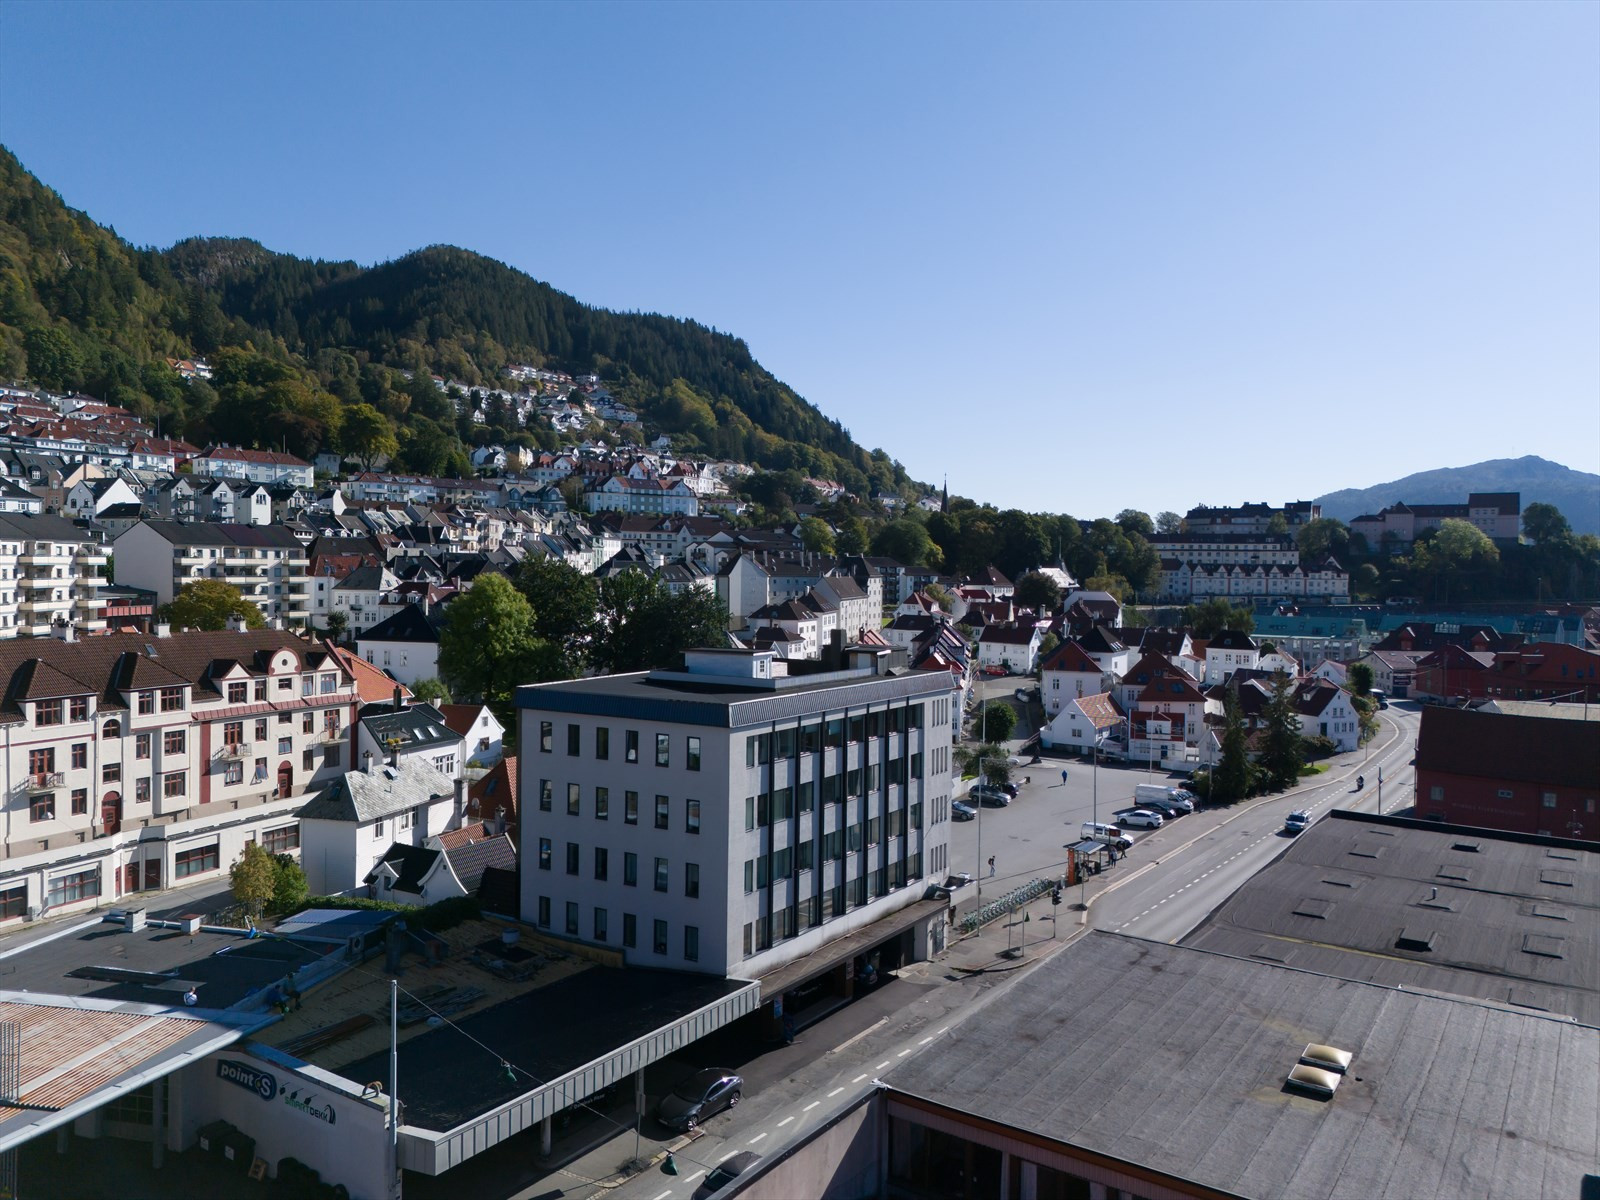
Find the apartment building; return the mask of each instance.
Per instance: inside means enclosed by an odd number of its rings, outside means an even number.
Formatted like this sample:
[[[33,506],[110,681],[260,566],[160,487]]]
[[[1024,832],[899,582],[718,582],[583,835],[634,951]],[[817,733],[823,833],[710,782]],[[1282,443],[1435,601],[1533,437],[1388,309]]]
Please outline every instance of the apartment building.
[[[240,448],[225,445],[212,447],[190,459],[192,472],[196,476],[218,479],[230,479],[270,485],[284,481],[308,488],[314,485],[314,471],[313,466],[287,453]]]
[[[0,637],[41,637],[49,634],[58,621],[88,632],[105,628],[105,611],[109,600],[101,592],[106,583],[107,550],[97,534],[57,516],[0,514]]]
[[[243,524],[189,524],[167,521],[147,521],[131,527],[114,541],[118,582],[154,591],[160,604],[170,603],[183,584],[204,578],[220,579],[238,588],[245,598],[255,603],[267,620],[278,619],[295,626],[306,623],[311,609],[310,578],[306,547],[288,530],[278,526],[262,527]]]
[[[354,680],[328,649],[283,630],[234,630],[171,635],[113,634],[80,640],[44,639],[0,643],[0,679],[6,682],[0,710],[0,768],[3,772],[4,836],[0,846],[0,922],[104,901],[226,870],[249,840],[277,853],[299,847],[297,810],[305,792],[344,772],[359,698]]]
[[[953,688],[946,672],[887,673],[887,650],[851,648],[843,670],[807,662],[786,663],[765,651],[701,650],[687,652],[683,668],[525,686],[517,692],[523,918],[559,935],[620,947],[627,963],[754,978],[803,958],[814,974],[849,961],[834,943],[922,900],[929,880],[942,880],[948,867]]]

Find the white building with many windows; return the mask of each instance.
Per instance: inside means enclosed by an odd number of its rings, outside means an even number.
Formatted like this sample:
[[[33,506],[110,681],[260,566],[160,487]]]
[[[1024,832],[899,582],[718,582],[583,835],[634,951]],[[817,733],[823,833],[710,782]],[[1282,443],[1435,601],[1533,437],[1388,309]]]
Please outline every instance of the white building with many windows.
[[[698,650],[685,654],[685,668],[524,686],[518,690],[522,918],[560,935],[621,948],[626,963],[756,978],[801,959],[812,975],[845,968],[863,939],[835,942],[923,900],[930,881],[942,881],[948,869],[953,689],[946,672],[888,673],[886,651],[852,647],[844,669],[781,660],[764,651]],[[944,920],[944,902],[930,906],[924,930]]]
[[[306,790],[346,770],[358,696],[353,678],[325,647],[280,630],[227,630],[163,636],[116,634],[70,641],[49,638],[0,642],[0,765],[5,824],[0,845],[0,921],[23,919],[76,905],[105,902],[211,873],[219,879],[250,839],[277,853],[300,846],[296,813]]]
[[[146,521],[128,528],[114,543],[118,582],[155,592],[159,604],[170,603],[181,586],[202,579],[220,579],[237,588],[245,598],[257,605],[266,620],[280,619],[291,625],[305,624],[311,611],[309,566],[305,547],[288,529],[278,526],[261,527],[247,524]]]
[[[109,602],[100,592],[106,583],[107,550],[99,535],[58,516],[0,514],[0,637],[47,636],[58,622],[70,624],[80,631],[97,631],[106,628],[105,612]]]

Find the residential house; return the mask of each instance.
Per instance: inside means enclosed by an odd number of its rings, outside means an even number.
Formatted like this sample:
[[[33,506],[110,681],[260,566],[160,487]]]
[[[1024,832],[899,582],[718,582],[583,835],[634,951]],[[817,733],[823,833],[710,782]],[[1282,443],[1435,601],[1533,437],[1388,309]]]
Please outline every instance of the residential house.
[[[445,704],[437,707],[448,728],[462,739],[465,767],[486,770],[500,761],[504,752],[504,727],[488,706],[483,704]]]
[[[1041,666],[1041,692],[1046,718],[1053,718],[1071,701],[1107,692],[1115,682],[1115,678],[1102,670],[1081,646],[1074,642],[1064,642],[1045,658]]]
[[[375,759],[368,770],[348,770],[326,784],[311,799],[298,807],[302,864],[313,895],[340,895],[354,892],[395,843],[422,848],[430,838],[461,823],[465,792],[458,802],[456,781],[440,773],[425,758],[409,757],[397,766]]]
[[[238,524],[182,524],[170,521],[146,521],[127,530],[114,541],[118,581],[154,592],[160,604],[170,603],[183,584],[202,579],[220,579],[235,587],[260,610],[264,618],[301,626],[310,615],[309,570],[304,546],[287,528]]]
[[[357,731],[357,761],[364,766],[369,762],[385,761],[392,764],[414,758],[426,761],[441,774],[452,779],[465,779],[467,755],[466,743],[462,735],[451,728],[437,707],[425,703],[406,706],[400,702],[397,687],[394,699],[389,703],[365,706],[361,711]]]
[[[1204,682],[1208,685],[1222,684],[1235,669],[1257,670],[1260,664],[1260,656],[1258,644],[1249,634],[1235,630],[1224,630],[1206,643],[1205,659],[1206,665]]]
[[[1091,753],[1099,745],[1102,757],[1126,757],[1125,716],[1109,692],[1069,699],[1040,732],[1040,743],[1044,748],[1065,749],[1081,755]]]
[[[1023,675],[1031,674],[1035,665],[1042,636],[1042,627],[1031,619],[1013,623],[986,625],[978,636],[978,661],[981,668]]]

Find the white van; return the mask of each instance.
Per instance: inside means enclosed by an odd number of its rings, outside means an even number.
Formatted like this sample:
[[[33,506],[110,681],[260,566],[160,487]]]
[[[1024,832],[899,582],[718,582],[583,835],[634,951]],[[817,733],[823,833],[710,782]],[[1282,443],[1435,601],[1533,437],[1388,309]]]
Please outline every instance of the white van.
[[[1171,803],[1184,812],[1193,811],[1194,806],[1191,794],[1183,789],[1174,786],[1155,784],[1137,784],[1134,797],[1136,804],[1149,801],[1155,801]]]
[[[1082,825],[1081,837],[1086,840],[1098,841],[1123,849],[1131,848],[1133,840],[1116,825],[1087,822]]]

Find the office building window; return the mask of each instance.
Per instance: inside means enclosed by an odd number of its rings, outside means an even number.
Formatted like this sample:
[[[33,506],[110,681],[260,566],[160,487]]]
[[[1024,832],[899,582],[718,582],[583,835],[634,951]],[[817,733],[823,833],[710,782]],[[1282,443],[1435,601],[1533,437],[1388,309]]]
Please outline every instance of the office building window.
[[[569,841],[566,845],[566,874],[575,876],[579,874],[580,845]]]
[[[540,811],[548,812],[552,810],[553,785],[551,780],[542,778],[539,782],[539,793],[538,806]]]
[[[542,753],[551,753],[553,748],[553,723],[549,721],[540,721],[539,748]]]
[[[659,767],[666,767],[670,765],[670,734],[656,734],[655,764]]]
[[[604,760],[609,759],[609,727],[600,726],[595,729],[595,755],[597,759]]]
[[[184,689],[180,687],[159,688],[159,707],[161,712],[181,711],[184,707]]]
[[[539,896],[537,903],[537,924],[543,928],[549,928],[551,921],[551,900],[549,896]]]
[[[698,864],[694,863],[685,863],[685,895],[689,898],[698,898],[700,893],[700,876]]]
[[[669,890],[669,864],[667,858],[657,857],[655,861],[655,891],[664,893]]]
[[[174,876],[180,878],[217,869],[219,865],[219,843],[213,843],[180,851],[174,857]]]
[[[701,767],[701,738],[697,736],[688,736],[686,751],[686,768],[691,771],[699,771]]]
[[[579,903],[571,901],[567,901],[565,907],[565,931],[570,936],[579,936]]]
[[[183,798],[186,794],[186,772],[179,771],[166,774],[163,778],[163,798]]]
[[[567,756],[576,757],[581,754],[581,727],[576,724],[567,724]]]
[[[50,881],[48,893],[48,902],[52,907],[91,898],[98,897],[101,893],[100,871],[96,868],[54,878]]]
[[[184,753],[186,749],[186,731],[181,729],[163,731],[163,749],[165,754],[171,755]],[[235,738],[235,742],[242,739]]]
[[[630,852],[624,852],[624,873],[623,880],[624,886],[637,886],[637,878],[638,858],[636,853]]]
[[[595,789],[595,819],[600,820],[607,820],[609,816],[609,788],[598,785]]]
[[[637,943],[637,919],[635,914],[624,912],[623,922],[622,945],[627,948],[635,948]]]
[[[135,736],[135,749],[136,759],[146,760],[151,759],[153,740],[151,733],[140,733]]]
[[[654,922],[653,950],[657,954],[664,955],[668,953],[668,922],[657,918]]]
[[[626,730],[625,735],[625,762],[630,763],[637,763],[639,759],[639,735],[637,730]]]
[[[76,722],[88,720],[88,697],[74,697],[69,700],[69,720]]]
[[[698,928],[693,926],[684,926],[684,948],[683,953],[685,960],[693,962],[698,961],[699,953],[699,935]]]
[[[142,691],[137,694],[137,712],[141,715],[147,715],[155,712],[155,695],[153,691]]]
[[[594,852],[594,878],[598,881],[606,881],[608,876],[608,850],[603,847],[595,847]]]
[[[35,822],[55,820],[54,793],[46,793],[34,796],[30,800],[30,821]]]
[[[73,815],[88,815],[88,791],[85,787],[71,791],[71,811]]]
[[[669,812],[669,797],[662,795],[657,795],[655,799],[655,829],[668,829],[670,825]]]
[[[579,783],[567,783],[567,811],[569,815],[580,816],[581,800],[581,789]]]
[[[685,828],[687,833],[696,834],[700,833],[701,819],[701,802],[696,799],[689,799],[685,801],[686,824]]]
[[[70,747],[70,764],[72,769],[77,770],[87,768],[87,743],[76,743]]]
[[[552,866],[552,843],[550,838],[540,837],[538,843],[538,864],[540,870],[550,870]]]
[[[601,906],[593,909],[593,940],[601,942],[607,941],[608,935],[608,927],[607,910]]]
[[[42,701],[35,703],[35,725],[40,726],[52,726],[61,724],[63,720],[63,702],[59,699]]]
[[[638,824],[638,792],[627,789],[624,794],[624,818],[625,824],[634,825]]]

